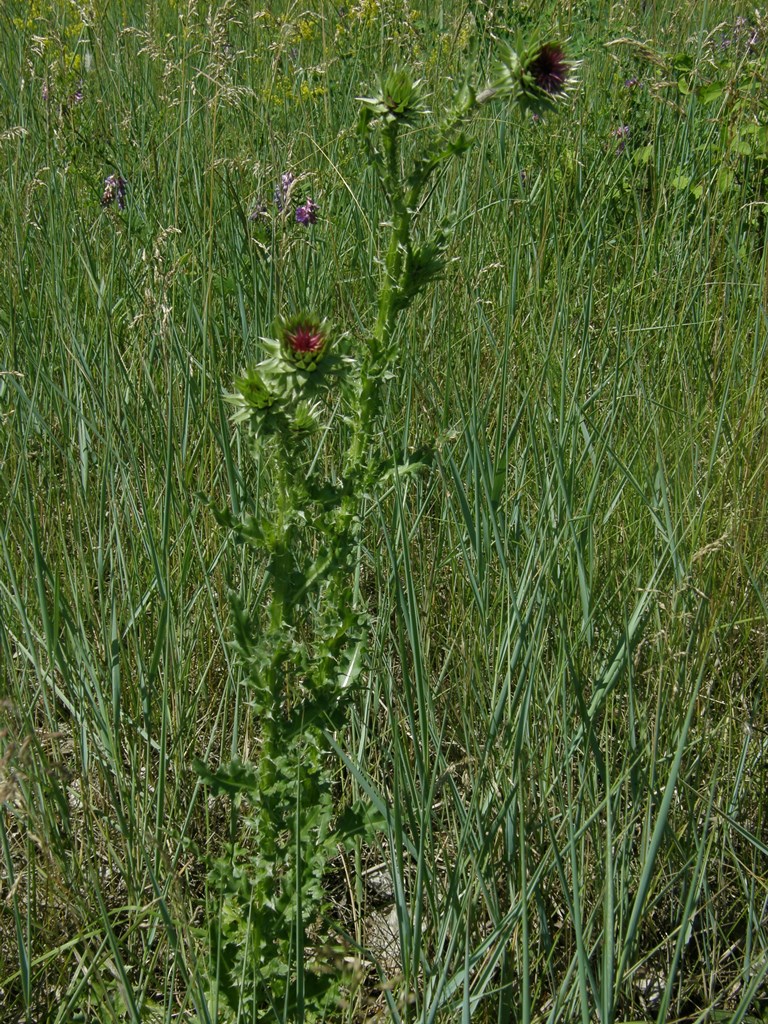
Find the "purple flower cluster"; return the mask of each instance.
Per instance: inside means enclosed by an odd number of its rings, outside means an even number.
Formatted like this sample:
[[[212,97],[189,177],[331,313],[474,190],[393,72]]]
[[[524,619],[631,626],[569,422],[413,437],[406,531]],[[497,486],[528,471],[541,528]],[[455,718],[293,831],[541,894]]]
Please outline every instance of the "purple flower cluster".
[[[314,203],[311,197],[308,197],[303,205],[300,205],[296,210],[295,218],[297,222],[305,226],[314,225],[317,220],[318,205]]]
[[[281,174],[279,182],[275,187],[273,192],[274,202],[279,214],[286,215],[295,208],[295,221],[304,226],[310,226],[316,224],[319,207],[311,197],[307,197],[301,204],[295,205],[299,201],[291,199],[297,180],[295,176],[290,170]],[[258,224],[269,220],[269,213],[267,205],[262,199],[257,199],[248,217],[249,221]]]
[[[722,33],[719,45],[720,51],[728,51],[732,46],[741,53],[756,49],[760,39],[758,29],[750,24],[746,17],[738,16],[729,34]]]
[[[278,211],[282,212],[289,198],[292,186],[295,180],[294,175],[289,171],[282,174],[280,184],[274,188],[274,198]]]
[[[66,111],[70,106],[81,103],[84,99],[83,84],[81,80],[74,92],[68,96],[61,106],[62,112]],[[41,97],[44,103],[48,103],[52,97],[52,91],[49,86],[48,82],[44,81],[41,86]]]
[[[126,182],[120,175],[109,175],[104,181],[104,190],[101,199],[101,206],[106,207],[116,203],[119,210],[124,210],[126,205]]]

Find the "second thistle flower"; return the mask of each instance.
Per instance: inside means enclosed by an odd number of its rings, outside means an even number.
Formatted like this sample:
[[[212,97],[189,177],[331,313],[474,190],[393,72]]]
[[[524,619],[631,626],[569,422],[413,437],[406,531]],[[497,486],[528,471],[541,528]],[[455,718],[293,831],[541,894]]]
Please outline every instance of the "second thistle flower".
[[[568,58],[563,44],[555,41],[528,47],[513,48],[510,44],[505,43],[501,46],[493,86],[496,95],[502,95],[514,100],[525,110],[540,114],[553,109],[558,103],[567,99],[577,82],[575,73],[580,63]]]

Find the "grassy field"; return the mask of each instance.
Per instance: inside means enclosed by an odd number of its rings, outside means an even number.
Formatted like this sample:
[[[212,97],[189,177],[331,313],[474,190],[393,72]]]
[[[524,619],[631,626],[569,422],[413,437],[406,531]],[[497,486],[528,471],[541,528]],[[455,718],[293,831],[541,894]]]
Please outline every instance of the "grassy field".
[[[434,447],[431,471],[402,477],[366,505],[357,585],[371,618],[368,660],[338,745],[338,806],[358,795],[378,813],[381,827],[334,861],[325,881],[340,944],[327,956],[346,997],[325,1019],[442,1022],[768,1021],[768,254],[768,17],[746,4],[583,0],[559,3],[363,0],[355,5],[221,2],[8,0],[0,19],[0,1022],[253,1022],[219,1005],[209,930],[222,908],[209,868],[231,839],[249,844],[248,823],[201,782],[194,762],[258,761],[260,737],[233,644],[227,591],[238,587],[257,608],[269,584],[257,552],[234,543],[209,506],[262,508],[273,482],[222,400],[280,311],[307,305],[333,318],[357,345],[376,317],[384,202],[355,132],[359,104],[380,72],[399,64],[424,79],[436,117],[472,58],[489,67],[495,37],[558,35],[581,64],[575,99],[542,121],[494,106],[472,125],[473,148],[437,180],[423,218],[458,218],[447,272],[399,321],[400,365],[384,396],[383,444],[395,454]],[[320,209],[311,228],[277,216],[272,193],[289,170]],[[325,457],[345,448],[342,409]]]

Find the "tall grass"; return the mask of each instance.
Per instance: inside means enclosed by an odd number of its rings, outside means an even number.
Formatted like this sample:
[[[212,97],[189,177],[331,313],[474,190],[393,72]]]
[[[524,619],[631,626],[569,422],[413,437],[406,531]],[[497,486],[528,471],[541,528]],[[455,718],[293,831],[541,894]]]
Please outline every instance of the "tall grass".
[[[553,1021],[763,1021],[768,970],[767,671],[768,436],[766,432],[767,261],[763,154],[733,150],[740,129],[765,123],[765,84],[756,71],[748,105],[737,110],[727,92],[709,103],[676,87],[675,54],[685,51],[700,77],[717,78],[712,49],[733,26],[733,5],[669,3],[552,5],[539,16],[545,29],[556,19],[586,63],[575,108],[539,124],[495,116],[480,125],[475,148],[436,187],[428,215],[460,218],[453,264],[402,327],[402,374],[391,384],[383,435],[395,454],[436,443],[431,472],[394,478],[390,493],[367,507],[358,583],[373,616],[369,666],[347,735],[337,735],[339,803],[362,794],[381,823],[379,843],[342,856],[328,884],[357,979],[339,1019]],[[226,588],[251,583],[250,601],[261,601],[262,569],[250,551],[234,549],[200,494],[235,508],[260,502],[272,483],[231,429],[221,397],[282,308],[309,301],[356,336],[374,303],[382,204],[354,137],[355,99],[383,66],[407,62],[428,80],[436,109],[464,64],[472,31],[481,56],[503,26],[484,5],[438,4],[410,15],[397,0],[348,7],[141,4],[123,1],[94,16],[63,4],[5,4],[2,25],[0,400],[0,780],[3,913],[0,917],[0,1021],[217,1021],[207,925],[220,911],[206,865],[237,827],[229,807],[202,789],[191,763],[258,756],[259,739],[231,651]],[[261,237],[248,215],[287,169],[306,176],[323,215],[311,236]],[[113,172],[128,179],[127,210],[101,209],[102,180]],[[531,29],[534,9],[520,3],[509,12]],[[628,145],[611,132],[628,123]]]

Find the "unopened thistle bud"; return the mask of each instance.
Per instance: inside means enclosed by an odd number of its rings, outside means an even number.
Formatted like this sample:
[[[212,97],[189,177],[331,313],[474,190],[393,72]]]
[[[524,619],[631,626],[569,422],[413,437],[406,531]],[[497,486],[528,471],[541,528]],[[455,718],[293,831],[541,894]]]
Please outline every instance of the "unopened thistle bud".
[[[253,367],[246,370],[243,375],[235,380],[235,393],[227,398],[237,409],[234,419],[238,421],[247,420],[255,413],[261,413],[268,409],[275,401],[275,396],[267,385],[259,371]]]
[[[421,80],[414,80],[408,71],[403,69],[395,69],[379,80],[376,95],[369,97],[357,97],[363,106],[377,116],[381,117],[387,122],[413,123],[420,115],[426,112],[423,89]]]

